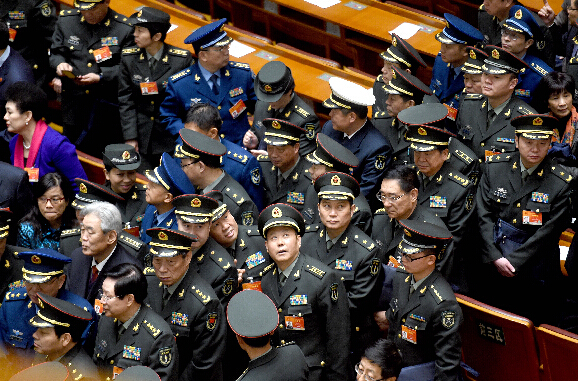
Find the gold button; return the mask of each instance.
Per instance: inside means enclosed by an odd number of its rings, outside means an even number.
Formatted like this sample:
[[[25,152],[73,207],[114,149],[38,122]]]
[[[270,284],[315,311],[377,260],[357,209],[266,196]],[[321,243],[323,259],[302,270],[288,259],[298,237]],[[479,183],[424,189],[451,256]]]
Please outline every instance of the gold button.
[[[33,69],[38,69],[38,65],[36,63],[33,67]]]
[[[483,160],[479,159],[479,162],[482,163],[482,161]]]
[[[220,138],[225,138],[225,135],[223,134],[219,135],[222,137]]]
[[[70,50],[73,50],[74,48],[74,46],[70,46]]]
[[[91,50],[90,48],[88,52],[90,53],[88,54],[90,54],[94,53],[93,52],[92,48]]]
[[[111,365],[114,364],[114,360],[111,360],[110,363]]]
[[[499,199],[497,199],[497,202],[501,202],[501,200]]]
[[[359,332],[360,331],[360,327],[355,327],[356,332]]]
[[[89,68],[92,67],[92,63],[89,62],[87,65]]]
[[[341,277],[341,280],[344,281],[344,277]]]
[[[110,377],[108,377],[107,376],[106,381],[110,381]]]
[[[89,90],[86,90],[85,93],[88,94],[89,94]]]
[[[97,354],[97,358],[100,357],[100,354]]]
[[[281,340],[281,344],[284,345],[285,345],[285,340]]]
[[[325,362],[323,361],[321,361],[320,365],[323,367],[325,364]]]
[[[536,208],[536,213],[540,213],[538,208],[537,210]]]
[[[218,109],[219,110],[221,110],[221,106],[219,104]]]
[[[405,323],[406,320],[404,319],[402,319],[402,323]]]
[[[401,334],[398,334],[398,337],[401,338]]]
[[[282,312],[282,308],[279,308],[278,311],[280,314]]]
[[[505,149],[502,149],[502,152],[505,153]]]
[[[151,117],[151,120],[154,121],[154,117]]]
[[[485,143],[482,142],[480,145],[483,147],[485,146]]]
[[[282,329],[283,329],[283,324],[279,324],[279,328]]]
[[[517,219],[513,219],[513,223],[516,224],[517,223]]]
[[[520,208],[521,206],[520,202],[519,204],[518,202],[517,207]]]
[[[150,101],[152,102],[150,103],[154,105],[154,101]]]

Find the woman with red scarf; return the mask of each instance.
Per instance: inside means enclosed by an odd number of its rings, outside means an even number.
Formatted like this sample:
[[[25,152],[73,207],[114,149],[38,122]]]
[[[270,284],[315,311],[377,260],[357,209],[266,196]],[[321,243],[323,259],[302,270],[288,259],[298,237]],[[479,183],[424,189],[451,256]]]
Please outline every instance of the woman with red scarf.
[[[37,182],[45,173],[58,172],[64,175],[70,183],[76,193],[78,188],[74,180],[76,178],[88,179],[77,155],[75,147],[68,139],[51,128],[42,120],[47,106],[47,96],[40,88],[33,84],[22,82],[17,82],[9,87],[6,92],[6,112],[4,118],[9,132],[18,134],[11,139],[9,144],[12,164],[27,171],[31,182]]]

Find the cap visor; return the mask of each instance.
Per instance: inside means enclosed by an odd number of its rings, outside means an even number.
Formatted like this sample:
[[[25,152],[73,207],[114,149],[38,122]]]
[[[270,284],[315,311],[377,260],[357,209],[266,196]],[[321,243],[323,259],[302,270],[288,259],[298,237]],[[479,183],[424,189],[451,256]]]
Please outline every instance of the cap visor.
[[[43,319],[37,315],[36,315],[29,320],[29,324],[34,327],[41,328],[47,328],[54,327],[54,325]]]
[[[263,92],[258,86],[255,86],[255,92],[259,101],[270,103],[268,102],[276,102],[283,96],[284,92],[282,91],[278,93],[275,94]]]
[[[514,73],[511,71],[509,71],[503,68],[495,66],[487,62],[486,61],[482,67],[482,71],[487,74],[502,75],[500,74]]]
[[[334,109],[340,108],[340,106],[339,106],[332,101],[331,100],[330,98],[329,98],[322,102],[322,105],[327,108]]]
[[[420,143],[415,142],[411,142],[410,147],[412,149],[419,152],[426,152],[433,151],[436,147],[436,145]]]
[[[92,2],[87,2],[75,0],[74,3],[74,7],[81,10],[89,10],[96,6],[96,5],[100,3]]]
[[[438,32],[435,37],[435,39],[442,43],[447,44],[455,44],[458,43],[450,39],[445,35],[444,36],[443,32]]]
[[[311,163],[316,165],[320,165],[321,163],[320,161],[316,160],[314,156],[313,157],[313,153],[309,153],[309,154],[305,156],[305,159]]]

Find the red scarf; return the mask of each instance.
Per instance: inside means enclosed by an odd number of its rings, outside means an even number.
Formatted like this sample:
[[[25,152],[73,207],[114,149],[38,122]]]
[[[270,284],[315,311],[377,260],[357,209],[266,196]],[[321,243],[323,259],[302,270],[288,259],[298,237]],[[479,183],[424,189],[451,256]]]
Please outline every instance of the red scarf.
[[[42,120],[41,120],[37,122],[36,121],[36,125],[30,146],[29,153],[28,157],[26,161],[26,168],[30,168],[34,167],[35,161],[40,148],[41,143],[46,132],[49,126]],[[14,154],[14,166],[24,169],[24,152],[23,137],[19,134],[15,145]]]
[[[573,105],[571,112],[571,116],[567,122],[563,136],[560,136],[558,130],[554,128],[553,142],[566,143],[571,147],[573,142],[574,135],[578,126],[578,113],[575,107]],[[552,115],[552,112],[549,113]]]

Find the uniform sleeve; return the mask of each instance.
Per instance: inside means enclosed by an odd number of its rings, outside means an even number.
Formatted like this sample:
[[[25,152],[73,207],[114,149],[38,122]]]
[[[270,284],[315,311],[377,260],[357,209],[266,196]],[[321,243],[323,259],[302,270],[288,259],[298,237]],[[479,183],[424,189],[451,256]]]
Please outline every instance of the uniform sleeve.
[[[264,208],[263,201],[264,193],[262,181],[262,173],[261,168],[257,160],[253,156],[248,154],[249,159],[247,163],[244,167],[243,175],[242,175],[240,183],[249,195],[257,208],[259,212]],[[253,216],[258,218],[258,213]]]
[[[495,222],[492,215],[491,206],[491,201],[488,196],[490,192],[490,183],[488,173],[490,169],[486,167],[479,183],[476,198],[476,209],[478,220],[479,230],[481,237],[481,249],[484,263],[492,262],[503,257],[501,253],[494,243],[493,234],[493,230]]]
[[[389,166],[392,154],[392,149],[388,142],[383,137],[383,144],[379,144],[361,165],[363,165],[360,182],[361,191],[366,198],[375,197],[371,193],[375,190],[377,183],[385,171]],[[382,164],[384,168],[381,168]]]
[[[321,132],[321,128],[320,126],[319,119],[316,114],[312,114],[303,122],[303,128],[307,130],[312,127],[314,132],[311,138],[306,137],[301,139],[301,145],[299,151],[301,156],[304,156],[315,151],[316,147],[316,138],[317,134]]]
[[[179,132],[184,126],[180,116],[184,116],[185,110],[176,90],[173,82],[169,80],[166,91],[167,93],[166,97],[160,107],[160,114],[161,120],[168,133],[176,137],[177,137]]]
[[[55,70],[60,63],[67,62],[67,55],[65,54],[66,50],[64,44],[64,34],[62,28],[63,20],[61,17],[56,24],[53,36],[52,37],[52,43],[50,48],[50,52],[49,63],[51,68]]]
[[[434,353],[436,354],[435,367],[435,381],[454,381],[458,380],[460,370],[461,348],[461,340],[459,332],[459,328],[463,319],[461,310],[456,301],[446,300],[439,304],[433,315],[433,333]]]
[[[248,98],[246,106],[247,108],[247,112],[252,113],[254,113],[257,100],[257,98],[256,94],[254,90],[254,81],[255,75],[251,69],[248,76],[248,78],[246,88],[247,98]]]
[[[371,235],[372,223],[372,215],[370,211],[371,210],[361,209],[356,210],[353,215],[350,223],[358,227],[368,235]]]
[[[128,57],[121,57],[118,93],[119,107],[123,137],[124,141],[138,138],[136,105],[138,97],[134,92],[132,84]]]
[[[155,341],[150,351],[149,361],[146,365],[157,373],[161,380],[162,381],[176,381],[178,378],[178,360],[179,362],[177,346],[173,335],[169,328],[169,332],[163,332]]]
[[[358,267],[358,270],[355,274],[355,280],[349,289],[347,294],[350,308],[360,310],[364,310],[368,308],[367,303],[373,304],[374,300],[368,300],[368,296],[372,295],[379,277],[379,271],[381,264],[377,257],[378,247],[376,246],[369,252],[367,252],[366,256]],[[377,271],[372,271],[372,269],[377,268]],[[363,247],[358,250],[365,250]],[[373,262],[377,260],[377,265]]]
[[[56,19],[57,21],[56,11],[55,7],[51,0],[39,0],[31,13],[31,20],[37,34],[38,39],[37,41],[40,45],[36,48],[46,49],[45,54],[48,54],[47,49],[49,49],[52,41],[52,36],[55,29]],[[46,16],[47,10],[50,11],[48,16]],[[32,27],[30,24],[28,27]]]

